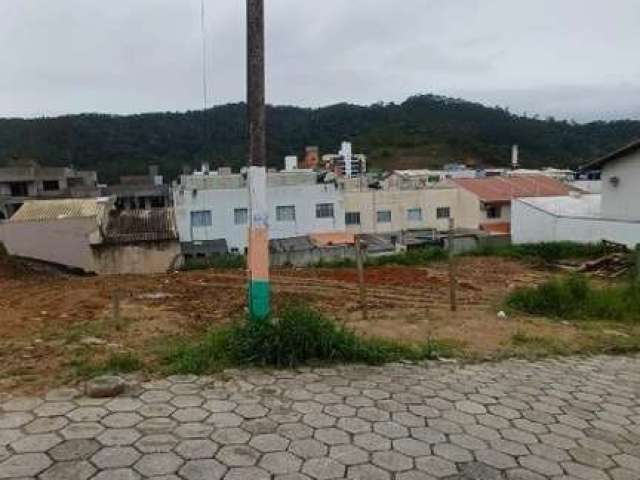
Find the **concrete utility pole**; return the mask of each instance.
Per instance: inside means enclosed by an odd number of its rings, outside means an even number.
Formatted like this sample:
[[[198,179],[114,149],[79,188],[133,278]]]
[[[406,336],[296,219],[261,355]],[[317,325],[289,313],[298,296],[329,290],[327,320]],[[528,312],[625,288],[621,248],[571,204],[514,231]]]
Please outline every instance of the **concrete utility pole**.
[[[264,0],[247,0],[247,94],[249,137],[249,159],[248,182],[250,205],[250,221],[248,262],[249,278],[248,295],[250,316],[252,320],[264,320],[270,315],[269,252],[266,158],[266,127],[265,88],[265,44],[264,21]]]

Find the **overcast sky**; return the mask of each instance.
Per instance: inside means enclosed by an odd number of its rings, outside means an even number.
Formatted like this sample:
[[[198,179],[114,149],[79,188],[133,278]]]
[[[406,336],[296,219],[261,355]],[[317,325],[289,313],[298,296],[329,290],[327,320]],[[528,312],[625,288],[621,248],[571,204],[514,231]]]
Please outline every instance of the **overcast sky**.
[[[276,104],[319,106],[340,102],[368,104],[380,101],[400,101],[416,93],[435,93],[509,107],[512,111],[582,120],[640,117],[640,0],[267,0],[268,102]],[[131,113],[202,108],[200,0],[0,0],[0,116],[28,116],[86,112]],[[245,0],[205,0],[210,103],[218,104],[245,99]]]

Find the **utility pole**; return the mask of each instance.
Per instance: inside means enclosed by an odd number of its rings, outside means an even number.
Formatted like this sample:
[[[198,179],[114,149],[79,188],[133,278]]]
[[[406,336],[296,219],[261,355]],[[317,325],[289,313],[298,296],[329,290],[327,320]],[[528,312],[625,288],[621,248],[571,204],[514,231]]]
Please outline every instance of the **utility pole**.
[[[249,162],[247,183],[249,188],[250,220],[248,259],[249,280],[248,293],[250,316],[252,320],[264,320],[270,315],[269,249],[266,159],[266,119],[265,96],[265,44],[264,21],[264,0],[247,0],[247,95],[249,139]]]

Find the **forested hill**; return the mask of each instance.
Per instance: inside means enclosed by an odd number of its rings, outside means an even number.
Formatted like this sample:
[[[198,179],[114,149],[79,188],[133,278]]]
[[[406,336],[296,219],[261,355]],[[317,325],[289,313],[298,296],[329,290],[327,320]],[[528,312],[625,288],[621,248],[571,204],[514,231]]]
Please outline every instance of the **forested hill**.
[[[426,95],[412,97],[401,104],[377,104],[368,107],[344,104],[315,109],[281,106],[268,109],[268,145],[270,166],[282,166],[284,155],[301,154],[305,145],[319,145],[322,153],[337,151],[342,140],[352,140],[356,151],[368,154],[373,168],[417,168],[440,165],[454,161],[474,161],[480,165],[506,165],[509,161],[511,144],[520,144],[523,167],[552,166],[576,166],[640,137],[640,121],[598,122],[583,124],[518,116],[501,109],[455,99]],[[101,181],[113,182],[121,173],[144,173],[148,164],[159,164],[167,177],[175,176],[184,164],[197,165],[206,158],[213,166],[226,165],[238,168],[246,163],[246,108],[244,104],[227,104],[204,112],[160,113],[123,116],[89,114],[27,120],[17,119],[0,119],[0,162],[5,163],[14,156],[38,159],[42,164],[67,165],[98,170]]]

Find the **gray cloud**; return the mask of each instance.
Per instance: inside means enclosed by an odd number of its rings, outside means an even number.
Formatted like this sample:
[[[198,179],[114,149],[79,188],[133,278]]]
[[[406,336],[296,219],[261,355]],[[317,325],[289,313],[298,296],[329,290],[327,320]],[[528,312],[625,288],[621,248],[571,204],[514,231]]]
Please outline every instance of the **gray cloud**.
[[[267,0],[268,94],[270,103],[316,106],[345,101],[366,104],[378,101],[399,101],[415,93],[445,94],[508,107],[513,111],[581,120],[640,117],[640,63],[637,58],[637,46],[640,42],[640,2],[634,0],[417,0]],[[199,0],[111,0],[107,2],[77,0],[5,0],[0,3],[0,116],[29,116],[96,111],[118,113],[194,109],[202,106]],[[207,10],[209,96],[215,104],[245,99],[244,24],[244,0],[206,0]]]

